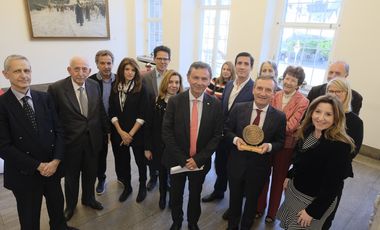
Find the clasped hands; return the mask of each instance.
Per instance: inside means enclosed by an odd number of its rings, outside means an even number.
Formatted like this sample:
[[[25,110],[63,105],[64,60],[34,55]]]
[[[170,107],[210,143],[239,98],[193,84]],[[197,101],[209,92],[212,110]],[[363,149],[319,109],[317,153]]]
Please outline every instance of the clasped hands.
[[[133,140],[132,134],[131,136],[128,132],[122,131],[119,133],[122,140],[120,144],[120,146],[125,145],[129,146],[130,144]]]
[[[264,143],[259,146],[256,146],[261,150],[257,151],[254,151],[260,154],[264,154],[264,153],[268,152],[269,148],[269,144],[268,143]],[[237,148],[239,151],[243,151],[245,150],[241,147],[244,145],[248,145],[247,144],[242,138],[238,137],[237,136],[236,143]]]
[[[60,162],[60,161],[56,159],[49,162],[44,162],[40,163],[40,164],[37,169],[41,175],[45,177],[49,177],[51,176],[55,173]]]

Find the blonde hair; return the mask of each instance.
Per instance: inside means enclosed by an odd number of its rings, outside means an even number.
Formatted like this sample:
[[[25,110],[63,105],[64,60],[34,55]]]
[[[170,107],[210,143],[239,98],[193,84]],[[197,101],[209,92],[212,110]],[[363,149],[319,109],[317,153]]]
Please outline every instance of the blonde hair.
[[[330,87],[331,86],[333,86],[342,91],[346,93],[346,97],[344,101],[342,102],[343,108],[345,113],[350,112],[352,109],[351,110],[352,91],[350,86],[348,82],[345,78],[339,77],[337,77],[329,81],[326,88],[326,92],[327,94]]]
[[[158,97],[162,99],[164,99],[167,93],[167,91],[170,79],[173,76],[177,76],[179,77],[180,85],[179,89],[177,93],[183,92],[182,76],[176,71],[174,70],[168,70],[164,73],[163,78],[161,84],[160,83],[159,93]]]
[[[342,103],[334,96],[330,95],[325,95],[317,98],[311,103],[306,113],[305,119],[303,121],[298,131],[298,135],[297,136],[301,139],[305,139],[304,135],[307,129],[313,125],[312,120],[312,115],[320,103],[326,103],[331,105],[332,107],[334,117],[332,126],[326,129],[324,133],[324,137],[329,140],[336,141],[340,141],[349,144],[351,147],[351,151],[354,151],[355,149],[354,141],[352,139],[346,132],[346,122],[345,113],[343,109]]]
[[[228,61],[227,61],[225,62],[224,62],[221,68],[221,71],[219,76],[216,80],[216,84],[220,84],[224,82],[224,78],[222,74],[222,70],[224,65],[227,65],[231,72],[231,75],[229,80],[235,80],[236,76],[235,66],[234,66],[232,62]]]

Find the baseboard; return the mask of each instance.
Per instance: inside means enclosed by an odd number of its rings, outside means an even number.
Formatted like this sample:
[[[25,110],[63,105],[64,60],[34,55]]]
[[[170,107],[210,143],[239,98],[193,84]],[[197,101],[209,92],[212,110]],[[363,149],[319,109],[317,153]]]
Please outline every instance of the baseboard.
[[[362,145],[362,146],[359,153],[362,155],[378,160],[380,160],[380,149],[379,149],[365,145]]]

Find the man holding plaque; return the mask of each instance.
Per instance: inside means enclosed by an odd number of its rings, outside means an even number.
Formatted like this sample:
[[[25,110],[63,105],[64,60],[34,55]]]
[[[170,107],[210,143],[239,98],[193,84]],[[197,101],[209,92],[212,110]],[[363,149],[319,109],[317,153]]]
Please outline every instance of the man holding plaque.
[[[285,137],[286,119],[285,114],[275,109],[269,105],[274,95],[274,91],[276,84],[272,78],[268,77],[258,77],[253,88],[254,101],[239,103],[233,107],[226,122],[225,128],[226,140],[233,144],[228,164],[228,174],[230,193],[229,216],[228,229],[250,229],[253,224],[254,216],[256,211],[258,198],[267,177],[270,171],[270,155],[281,149],[283,146]],[[241,212],[244,194],[246,198],[243,214]]]

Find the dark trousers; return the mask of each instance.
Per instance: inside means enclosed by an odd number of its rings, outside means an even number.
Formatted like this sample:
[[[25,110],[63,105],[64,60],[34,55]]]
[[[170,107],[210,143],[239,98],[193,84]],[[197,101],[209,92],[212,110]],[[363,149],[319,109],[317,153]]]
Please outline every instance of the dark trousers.
[[[131,167],[130,158],[131,160],[130,151],[130,147],[125,145],[120,146],[120,142],[117,141],[112,143],[114,156],[115,160],[115,167],[117,178],[122,181],[124,185],[129,186],[131,185]],[[133,153],[135,158],[135,161],[137,165],[139,173],[139,182],[145,184],[147,178],[146,173],[147,169],[146,164],[146,159],[144,155],[144,146],[132,146]]]
[[[81,173],[82,191],[82,203],[89,203],[95,199],[94,191],[94,187],[96,179],[97,171],[98,159],[98,152],[92,149],[89,135],[82,135],[81,139],[76,146],[71,148],[67,148],[67,152],[65,156],[65,189],[66,207],[70,209],[75,209],[78,201],[79,187],[79,179]]]
[[[168,175],[169,171],[168,170],[165,166],[161,164],[159,170],[159,188],[160,194],[161,196],[165,196],[168,190]]]
[[[35,183],[32,188],[28,189],[17,189],[12,191],[16,199],[17,203],[17,208],[21,230],[40,230],[40,218],[42,199],[43,195],[45,197],[47,209],[49,217],[49,221],[50,229],[55,230],[61,230],[66,229],[66,222],[63,215],[64,201],[63,193],[61,188],[60,179],[56,178],[41,178],[41,181],[39,183]]]
[[[227,164],[228,158],[230,154],[230,144],[223,138],[220,142],[217,148],[215,156],[215,170],[217,177],[214,186],[214,192],[221,194],[222,194],[226,191],[227,187],[228,178],[227,173]]]
[[[337,199],[337,203],[333,211],[328,217],[324,223],[322,229],[323,230],[329,230],[332,225],[332,223],[335,217],[336,212],[340,203],[344,186],[344,181],[342,181],[340,185],[339,194],[338,192]]]
[[[291,160],[294,150],[293,148],[284,148],[278,152],[274,153],[271,158],[272,173],[272,177],[270,193],[269,204],[267,215],[268,216],[274,219],[280,204],[283,191],[283,183],[287,175]],[[259,197],[258,203],[257,212],[264,213],[267,203],[267,197],[269,186],[269,174],[266,180],[266,182],[262,191]]]
[[[229,158],[228,167],[228,171],[230,195],[230,205],[229,203],[230,214],[228,224],[230,228],[236,228],[240,225],[242,229],[248,229],[252,226],[257,207],[258,198],[265,182],[265,178],[268,176],[270,168],[269,167],[269,155],[261,155],[249,152],[234,151]],[[246,198],[242,215],[243,198],[244,194]]]
[[[105,175],[106,169],[107,158],[108,148],[108,134],[106,139],[105,137],[104,140],[101,151],[99,152],[98,163],[97,177],[99,181],[107,179],[106,178],[106,173]]]
[[[170,175],[171,185],[170,194],[171,210],[173,222],[178,224],[182,223],[183,219],[183,209],[182,211],[184,189],[186,181],[187,177],[189,182],[188,186],[189,192],[189,196],[187,208],[187,219],[189,224],[196,224],[200,218],[201,212],[200,199],[203,183],[206,175],[208,171],[205,166],[203,170],[199,171],[179,173]]]

